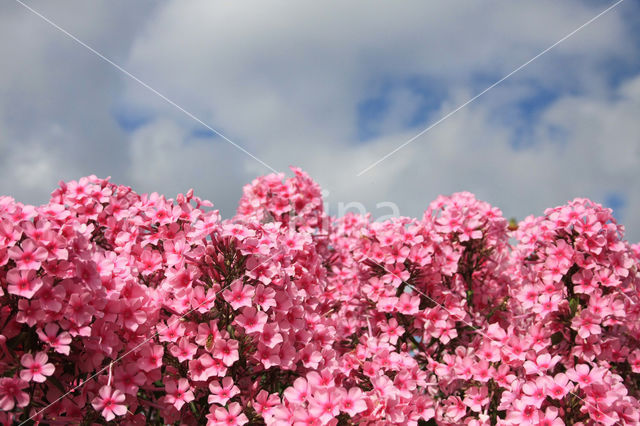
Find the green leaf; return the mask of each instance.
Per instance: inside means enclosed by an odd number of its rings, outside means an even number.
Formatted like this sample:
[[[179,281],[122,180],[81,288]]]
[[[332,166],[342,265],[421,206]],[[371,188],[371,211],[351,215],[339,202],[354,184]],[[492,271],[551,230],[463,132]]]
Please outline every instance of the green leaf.
[[[578,304],[578,299],[574,297],[570,299],[569,303],[571,315],[571,317],[574,317],[577,310]]]

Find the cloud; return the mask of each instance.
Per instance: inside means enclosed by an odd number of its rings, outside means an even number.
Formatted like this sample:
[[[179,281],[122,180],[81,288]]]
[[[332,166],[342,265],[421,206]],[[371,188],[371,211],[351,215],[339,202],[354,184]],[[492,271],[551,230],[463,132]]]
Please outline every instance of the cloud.
[[[402,214],[417,216],[437,194],[469,189],[519,219],[580,195],[611,203],[613,193],[625,202],[616,204],[633,240],[640,240],[640,220],[632,213],[640,207],[637,139],[639,44],[632,27],[640,8],[625,2],[361,177],[355,174],[606,8],[601,2],[428,2],[381,3],[372,8],[370,2],[271,2],[267,8],[260,2],[212,2],[201,0],[170,0],[156,3],[68,2],[59,7],[41,1],[32,4],[85,41],[117,60],[142,80],[280,171],[293,164],[309,171],[327,190],[327,204],[335,215],[339,202],[362,201],[376,214],[376,202],[397,202]],[[156,191],[172,195],[192,187],[230,217],[245,183],[268,170],[158,97],[51,28],[20,7],[2,5],[9,12],[0,19],[0,56],[15,59],[0,71],[0,154],[0,190],[31,202],[49,192],[54,181],[90,174],[112,175],[114,180],[142,191]]]

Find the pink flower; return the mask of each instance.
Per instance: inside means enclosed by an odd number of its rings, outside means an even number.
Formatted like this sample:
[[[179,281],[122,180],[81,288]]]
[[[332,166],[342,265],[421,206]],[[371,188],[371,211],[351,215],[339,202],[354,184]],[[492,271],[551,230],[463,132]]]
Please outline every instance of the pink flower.
[[[184,336],[185,330],[185,325],[181,322],[179,317],[175,316],[171,316],[167,321],[167,325],[162,323],[155,327],[158,329],[159,342],[176,342],[179,338]]]
[[[312,397],[309,401],[309,413],[325,422],[326,422],[338,415],[340,408],[340,404],[344,391],[340,392],[337,390],[326,391],[328,390],[320,390],[313,393]]]
[[[114,374],[114,381],[117,388],[123,391],[127,394],[136,396],[140,386],[144,385],[146,381],[146,376],[138,367],[137,363],[131,363],[123,366],[116,367]]]
[[[253,405],[257,413],[261,415],[265,418],[269,417],[273,413],[273,408],[279,405],[281,401],[278,394],[270,394],[264,390],[261,390],[256,397]]]
[[[579,364],[574,367],[576,368],[571,368],[566,371],[566,376],[571,380],[577,383],[582,387],[588,386],[589,385],[600,380],[601,376],[597,373],[596,369],[590,370],[589,366],[585,364]]]
[[[565,397],[566,394],[571,390],[572,386],[569,382],[567,375],[563,373],[557,373],[554,378],[548,377],[546,386],[548,394],[551,398],[557,399],[559,400]]]
[[[565,423],[563,421],[558,415],[558,407],[550,406],[546,409],[544,417],[539,417],[538,425],[543,426],[564,426]]]
[[[557,363],[561,360],[561,356],[557,355],[552,358],[550,354],[546,353],[537,356],[535,362],[529,360],[525,361],[523,365],[527,374],[542,374],[549,370],[553,369]]]
[[[184,378],[180,378],[176,384],[176,380],[171,380],[166,383],[165,388],[166,393],[165,398],[166,402],[173,405],[178,410],[180,410],[184,404],[194,400],[194,395],[189,384],[188,380]]]
[[[529,381],[523,384],[522,389],[525,396],[521,399],[528,404],[534,405],[536,408],[540,408],[547,395],[545,383],[546,381],[544,377],[539,377],[534,381]]]
[[[36,292],[41,288],[43,284],[41,279],[36,276],[36,270],[24,270],[12,269],[7,274],[6,278],[9,285],[7,289],[9,293],[29,299],[31,299]]]
[[[43,247],[37,247],[31,239],[27,239],[22,242],[21,247],[15,246],[10,248],[8,251],[9,258],[14,260],[18,269],[23,270],[36,270],[40,268],[42,262],[46,260],[48,255],[47,250]]]
[[[236,361],[239,359],[238,350],[238,341],[233,339],[218,339],[214,345],[213,352],[213,356],[222,360],[224,364],[229,367]]]
[[[397,304],[397,308],[398,312],[407,315],[413,315],[417,313],[419,309],[420,298],[416,295],[411,295],[407,293],[403,293],[399,298]]]
[[[578,330],[578,334],[581,338],[585,339],[592,335],[597,335],[601,334],[600,322],[600,318],[588,311],[583,311],[572,320],[572,328]]]
[[[45,352],[38,352],[34,358],[31,354],[24,354],[21,359],[22,366],[26,368],[20,372],[20,378],[26,382],[31,381],[41,383],[46,381],[46,376],[50,376],[54,373],[55,369],[54,365],[51,363],[47,363],[48,357]]]
[[[108,421],[112,420],[117,416],[121,416],[127,413],[126,405],[122,404],[125,400],[125,395],[118,390],[112,390],[110,386],[102,386],[99,392],[99,396],[96,396],[91,403],[95,410],[100,411],[103,417]]]
[[[292,386],[286,388],[283,395],[286,400],[293,404],[302,404],[306,401],[310,394],[310,391],[306,379],[299,377],[294,381]]]
[[[217,381],[212,381],[209,385],[209,390],[211,393],[208,398],[208,402],[211,404],[217,403],[215,404],[226,405],[229,399],[230,399],[241,392],[238,387],[234,385],[233,379],[230,377],[224,377],[222,381],[222,385]]]
[[[192,360],[195,355],[197,351],[197,346],[194,344],[189,342],[188,338],[182,337],[184,338],[180,338],[177,345],[172,345],[169,347],[169,351],[173,356],[177,358],[180,363],[186,360]]]
[[[68,356],[70,352],[70,345],[72,338],[68,332],[64,331],[58,335],[57,333],[60,327],[54,323],[48,323],[43,330],[39,327],[36,331],[41,341],[46,343],[57,352]]]
[[[28,387],[28,383],[20,379],[16,378],[2,377],[4,378],[0,378],[0,410],[7,411],[11,410],[15,407],[16,403],[18,407],[24,407],[28,405],[29,401],[29,395],[21,389]]]
[[[360,388],[354,387],[345,393],[340,401],[340,411],[347,413],[349,416],[353,417],[357,414],[367,410],[367,406],[363,396],[363,393]]]
[[[215,375],[214,366],[215,363],[213,358],[209,354],[205,353],[198,358],[189,362],[189,370],[191,375],[191,379],[197,381],[206,381],[210,377]]]
[[[249,334],[258,333],[262,331],[265,324],[266,324],[268,317],[264,312],[257,311],[254,307],[244,307],[242,311],[241,315],[238,315],[235,320],[239,325],[243,327],[246,333]]]
[[[537,425],[539,420],[540,412],[537,408],[533,405],[528,404],[522,400],[516,399],[513,403],[513,409],[507,415],[507,420],[511,421],[511,424],[517,424],[521,426],[528,426]]]
[[[244,413],[242,413],[242,409],[240,405],[234,402],[229,405],[227,409],[213,405],[211,407],[212,413],[206,417],[210,420],[208,424],[213,424],[223,426],[240,426],[247,423],[248,419]]]
[[[488,389],[484,386],[480,388],[476,387],[472,387],[467,391],[465,395],[464,404],[468,406],[471,410],[478,413],[482,412],[484,407],[489,403]]]
[[[243,285],[241,281],[237,280],[231,285],[230,289],[225,290],[222,294],[225,300],[230,303],[233,309],[236,310],[242,307],[247,306],[251,306],[251,300],[255,292],[254,288],[249,285]]]
[[[142,349],[141,353],[141,357],[139,363],[140,367],[143,371],[148,372],[162,366],[162,360],[164,352],[164,347],[161,345],[154,345],[150,346],[146,346]]]
[[[450,396],[445,402],[445,412],[447,417],[456,422],[465,416],[467,408],[466,406],[460,398],[455,396]]]

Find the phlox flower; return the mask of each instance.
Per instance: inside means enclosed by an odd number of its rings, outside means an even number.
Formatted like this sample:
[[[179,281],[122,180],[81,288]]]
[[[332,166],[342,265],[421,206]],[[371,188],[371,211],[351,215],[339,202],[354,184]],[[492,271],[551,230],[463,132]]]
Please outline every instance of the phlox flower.
[[[400,326],[395,318],[391,318],[388,322],[384,322],[380,324],[380,328],[384,336],[388,338],[391,344],[395,344],[400,336],[404,333],[405,329],[401,326]]]
[[[185,327],[184,323],[180,321],[180,317],[173,316],[167,320],[166,324],[162,323],[156,326],[158,332],[159,342],[176,342],[180,337],[184,336],[185,331]]]
[[[546,381],[544,377],[539,377],[534,381],[529,381],[523,384],[522,389],[524,395],[521,399],[528,404],[534,405],[536,408],[540,408],[547,395],[546,386]]]
[[[221,384],[217,381],[213,381],[209,383],[209,391],[211,392],[208,398],[208,402],[211,404],[215,404],[226,405],[229,399],[240,393],[239,389],[234,383],[232,377],[224,377]]]
[[[197,351],[197,345],[190,342],[188,338],[184,337],[178,340],[178,344],[171,345],[169,348],[169,352],[175,357],[177,358],[179,362],[183,362],[186,360],[192,360]]]
[[[70,352],[70,345],[72,338],[68,332],[64,331],[58,335],[57,333],[60,327],[55,323],[48,323],[43,329],[39,327],[36,331],[41,341],[48,344],[55,351],[68,356]]]
[[[197,381],[206,381],[207,379],[215,374],[212,368],[214,365],[214,361],[209,354],[205,353],[198,358],[189,362],[189,371],[191,375],[191,379]]]
[[[230,303],[233,309],[236,310],[242,307],[251,306],[251,300],[255,292],[254,287],[250,285],[243,285],[241,280],[236,280],[230,287],[229,289],[225,290],[222,294],[225,300]]]
[[[292,404],[300,405],[304,403],[310,395],[310,391],[306,378],[299,377],[294,381],[292,386],[286,388],[283,394],[284,398]]]
[[[125,401],[125,396],[120,390],[112,390],[110,386],[104,385],[99,392],[99,396],[96,396],[92,401],[92,405],[96,411],[100,411],[102,416],[108,421],[110,421],[116,417],[126,414],[127,410],[126,406],[122,403]]]
[[[197,333],[196,332],[195,343],[203,347],[204,347],[208,350],[211,350],[215,341],[223,335],[218,328],[218,320],[213,320],[208,323],[202,323],[198,324]]]
[[[238,348],[239,344],[237,340],[231,339],[219,339],[214,343],[213,352],[213,356],[219,359],[221,359],[224,364],[229,367],[236,361],[239,359]]]
[[[580,387],[584,387],[601,380],[602,376],[597,370],[596,368],[592,369],[591,370],[587,364],[579,364],[572,368],[568,369],[566,372],[566,376],[571,380],[580,385]]]
[[[66,295],[66,291],[63,285],[57,285],[53,286],[53,280],[47,276],[42,280],[43,284],[37,292],[36,295],[43,309],[53,312],[60,312],[63,306],[62,302],[64,301]]]
[[[328,389],[334,386],[335,382],[335,379],[333,375],[329,370],[325,368],[319,372],[313,371],[307,373],[306,378],[309,385],[311,389],[315,390],[320,389]]]
[[[0,378],[0,410],[9,411],[13,409],[16,405],[19,407],[24,407],[28,405],[29,401],[29,395],[22,390],[28,386],[27,382],[21,379],[8,377]]]
[[[558,408],[554,406],[549,406],[545,411],[544,417],[540,416],[538,423],[539,426],[564,426],[565,424],[563,420],[559,417]]]
[[[240,326],[244,328],[245,332],[248,334],[258,333],[262,331],[265,324],[266,324],[268,317],[264,312],[259,311],[255,308],[251,307],[246,307],[242,309],[242,313],[235,318],[235,320]]]
[[[578,335],[582,338],[585,339],[592,335],[596,335],[601,334],[600,319],[592,313],[588,311],[583,311],[572,320],[572,327],[578,331]]]
[[[546,387],[548,394],[551,398],[559,400],[565,397],[566,394],[570,392],[573,386],[569,381],[569,379],[566,374],[562,373],[558,373],[552,378],[547,376],[547,382]]]
[[[18,300],[18,308],[19,310],[15,320],[20,323],[25,323],[31,327],[36,326],[34,325],[45,318],[45,312],[41,308],[39,300],[35,299],[31,300],[23,299]]]
[[[214,306],[217,293],[219,290],[219,286],[215,285],[214,287],[210,288],[205,292],[204,287],[199,285],[194,288],[191,294],[191,307],[201,313],[205,313],[211,309]]]
[[[314,369],[318,368],[319,364],[323,359],[322,354],[316,350],[316,348],[312,345],[307,345],[302,351],[299,356],[300,360],[306,368]]]
[[[549,353],[545,353],[537,356],[535,362],[531,360],[528,360],[524,362],[523,366],[525,369],[526,374],[542,374],[549,370],[552,370],[555,366],[561,359],[561,356],[557,355],[556,354],[553,358]]]
[[[445,413],[448,418],[455,422],[456,422],[465,416],[467,408],[466,406],[460,398],[456,396],[451,396],[444,401],[445,405]]]
[[[261,307],[263,311],[267,311],[270,307],[276,307],[275,296],[275,289],[265,287],[263,284],[260,284],[255,287],[254,302]]]
[[[248,419],[244,413],[242,413],[242,408],[239,403],[230,403],[227,409],[213,405],[212,404],[210,414],[206,416],[209,421],[208,421],[207,425],[232,426],[240,426],[247,423]]]
[[[513,400],[513,409],[507,413],[507,420],[511,421],[511,424],[516,424],[520,426],[524,426],[537,425],[539,420],[540,415],[540,411],[534,405],[528,404],[524,401],[520,399]]]
[[[38,246],[30,239],[26,239],[21,244],[21,246],[17,246],[11,247],[8,251],[9,258],[14,260],[18,269],[21,270],[38,270],[43,262],[48,258],[48,252],[44,247]]]
[[[359,413],[366,411],[367,405],[364,398],[363,393],[361,389],[357,387],[353,387],[347,392],[343,393],[342,397],[340,401],[340,411],[347,413],[349,416],[353,417]]]
[[[114,374],[114,382],[117,389],[124,391],[125,394],[136,396],[140,386],[144,385],[146,381],[146,376],[138,367],[137,363],[130,363],[123,366],[116,367]]]
[[[337,416],[340,410],[340,404],[344,391],[338,391],[338,389],[333,389],[329,390],[319,390],[313,393],[311,398],[309,400],[309,413],[325,422],[325,423]]]
[[[480,388],[476,387],[472,387],[468,389],[465,395],[463,402],[467,406],[473,411],[478,413],[482,412],[484,406],[486,406],[489,402],[488,389],[484,386]]]
[[[161,345],[153,345],[151,346],[146,346],[142,349],[141,353],[141,357],[139,361],[139,365],[142,370],[146,372],[153,370],[162,366],[162,360],[164,353],[164,347]]]
[[[41,383],[46,381],[46,376],[50,376],[54,373],[55,369],[54,365],[52,363],[48,363],[48,357],[45,352],[38,352],[35,357],[28,353],[23,355],[21,359],[21,365],[26,368],[20,371],[20,378],[27,382],[32,381]]]
[[[6,278],[8,285],[7,289],[8,293],[27,298],[27,299],[31,299],[36,292],[42,287],[43,283],[41,278],[37,277],[35,270],[26,270],[12,269],[7,273]]]
[[[226,237],[227,236],[235,238],[240,241],[244,240],[244,239],[255,236],[255,231],[248,229],[244,226],[240,224],[223,224],[223,230],[222,235]]]
[[[258,414],[262,415],[264,419],[265,418],[269,417],[273,411],[274,407],[278,406],[281,403],[280,398],[277,393],[271,394],[262,389],[258,394],[253,402],[253,406]]]
[[[400,313],[407,315],[412,315],[416,314],[419,310],[419,306],[420,300],[419,296],[415,295],[411,295],[407,293],[402,293],[399,298],[397,309]]]
[[[256,353],[255,352],[254,356],[257,360],[261,362],[265,369],[267,369],[274,365],[278,365],[281,360],[279,354],[280,350],[278,345],[274,346],[274,348],[271,348],[260,343],[259,342]]]
[[[189,384],[188,380],[184,378],[180,378],[177,383],[175,380],[170,380],[166,383],[165,388],[166,393],[165,398],[166,402],[173,405],[178,410],[180,410],[184,404],[194,400],[194,395]]]

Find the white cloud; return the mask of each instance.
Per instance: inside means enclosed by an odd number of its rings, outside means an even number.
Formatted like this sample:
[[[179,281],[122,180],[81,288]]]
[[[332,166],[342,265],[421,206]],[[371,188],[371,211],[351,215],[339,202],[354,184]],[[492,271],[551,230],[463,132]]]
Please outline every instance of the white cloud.
[[[632,65],[638,52],[624,14],[638,11],[626,2],[358,179],[356,173],[607,7],[597,2],[413,2],[372,4],[368,2],[213,2],[201,0],[170,0],[158,3],[84,2],[73,0],[59,6],[43,2],[30,3],[82,39],[117,60],[137,76],[280,171],[293,164],[308,170],[329,192],[328,202],[334,214],[340,201],[364,201],[372,210],[378,201],[395,201],[405,215],[418,215],[437,194],[469,189],[511,214],[521,218],[580,195],[600,200],[614,190],[629,197],[624,219],[634,240],[640,240],[640,220],[631,213],[640,209],[637,124],[640,79],[612,89],[610,67]],[[0,21],[0,56],[8,63],[0,69],[0,116],[1,190],[29,201],[48,193],[57,180],[95,173],[144,191],[157,191],[172,196],[193,187],[230,216],[244,184],[268,170],[221,139],[193,138],[197,123],[18,6],[4,6]],[[383,133],[377,140],[358,141],[358,106],[387,83],[399,82],[386,94],[390,109],[372,128]],[[130,135],[122,131],[113,120],[114,109],[125,108],[152,118]],[[517,103],[539,94],[542,89],[558,96],[534,118],[517,111]],[[412,129],[404,127],[423,106],[424,96],[432,106],[427,121]],[[511,145],[524,125],[535,144],[515,151]],[[401,82],[413,79],[423,82],[427,89],[419,95]],[[22,181],[20,176],[31,169],[31,177]]]

